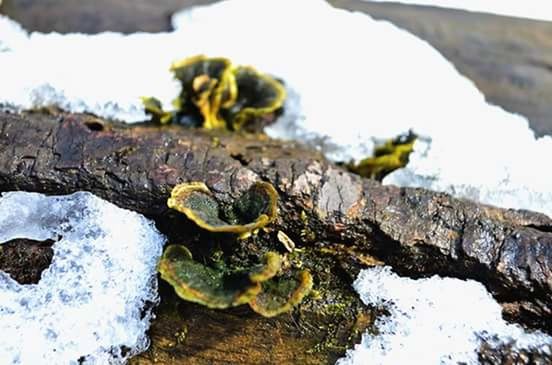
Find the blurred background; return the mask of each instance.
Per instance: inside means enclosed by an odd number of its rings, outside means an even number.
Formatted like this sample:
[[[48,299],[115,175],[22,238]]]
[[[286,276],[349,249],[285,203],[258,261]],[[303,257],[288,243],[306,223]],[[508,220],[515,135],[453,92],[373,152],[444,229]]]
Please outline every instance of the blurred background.
[[[452,62],[459,71],[473,81],[491,103],[502,106],[506,110],[524,115],[537,135],[552,134],[552,22],[525,19],[427,6],[410,5],[388,2],[375,2],[356,0],[328,0],[333,6],[366,13],[377,19],[387,20],[427,41]],[[170,15],[181,8],[212,3],[216,0],[97,0],[93,1],[69,0],[0,0],[0,12],[21,23],[23,27],[31,31],[49,32],[54,31],[64,33],[73,32],[96,33],[106,31],[129,33],[140,31],[151,32],[170,31]]]

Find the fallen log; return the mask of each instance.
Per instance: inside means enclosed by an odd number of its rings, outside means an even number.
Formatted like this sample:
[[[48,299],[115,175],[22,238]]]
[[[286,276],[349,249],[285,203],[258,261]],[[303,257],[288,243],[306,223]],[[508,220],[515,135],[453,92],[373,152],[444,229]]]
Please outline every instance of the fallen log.
[[[272,183],[279,193],[279,215],[268,231],[254,237],[257,243],[275,246],[277,232],[282,231],[298,246],[313,251],[305,263],[313,272],[320,297],[308,299],[292,313],[270,319],[262,318],[243,307],[222,311],[214,311],[177,300],[169,287],[162,287],[163,302],[152,328],[153,345],[151,350],[133,361],[175,363],[186,357],[186,363],[260,363],[270,353],[272,363],[326,363],[334,361],[372,323],[375,313],[366,309],[349,287],[359,268],[380,260],[402,275],[417,277],[435,274],[479,280],[502,305],[508,318],[545,331],[552,327],[552,219],[540,213],[502,209],[453,198],[449,195],[418,189],[384,186],[377,182],[360,178],[326,161],[318,152],[307,149],[296,143],[271,140],[265,137],[185,129],[179,126],[120,126],[88,115],[27,113],[23,115],[0,114],[0,191],[21,190],[57,194],[87,190],[122,207],[134,210],[153,218],[172,243],[185,238],[195,244],[208,240],[186,219],[167,209],[166,202],[172,187],[180,182],[203,181],[220,201],[232,201],[255,181],[262,180]]]

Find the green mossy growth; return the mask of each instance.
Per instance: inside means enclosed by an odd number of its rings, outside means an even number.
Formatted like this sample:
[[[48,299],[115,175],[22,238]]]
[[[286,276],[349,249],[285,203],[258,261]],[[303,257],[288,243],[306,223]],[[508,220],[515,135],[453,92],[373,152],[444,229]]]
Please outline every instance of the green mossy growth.
[[[177,185],[173,189],[167,203],[169,207],[183,213],[200,227],[211,232],[222,232],[246,235],[265,226],[276,218],[277,212],[277,202],[278,194],[271,184],[264,182],[257,182],[229,207],[221,207],[205,184],[201,182],[192,182]]]
[[[309,271],[303,270],[294,277],[279,277],[266,281],[262,283],[262,291],[253,299],[249,303],[250,307],[256,312],[266,317],[272,317],[289,311],[295,306],[300,303],[307,294],[311,291],[313,284],[313,280]]]
[[[349,170],[362,176],[374,179],[380,181],[388,174],[397,169],[404,167],[409,161],[409,157],[412,151],[417,136],[410,131],[408,134],[402,135],[394,139],[389,140],[382,145],[375,147],[374,156],[365,159],[356,164],[350,164],[347,166]]]
[[[282,108],[286,97],[286,92],[281,83],[267,75],[260,73],[251,67],[235,67],[227,58],[209,58],[201,54],[175,63],[170,67],[175,77],[181,84],[182,90],[179,96],[173,101],[174,111],[170,112],[163,111],[161,104],[156,98],[142,98],[147,112],[152,115],[152,120],[161,123],[168,123],[174,121],[180,121],[208,129],[253,130],[263,126],[266,122],[275,118],[275,113]]]

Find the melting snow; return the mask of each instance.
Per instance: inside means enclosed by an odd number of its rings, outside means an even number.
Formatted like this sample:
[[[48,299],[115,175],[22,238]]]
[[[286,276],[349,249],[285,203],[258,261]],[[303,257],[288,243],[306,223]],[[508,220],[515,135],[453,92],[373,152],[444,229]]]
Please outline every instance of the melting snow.
[[[34,193],[15,192],[4,194],[0,199],[0,243],[21,237],[36,240],[61,239],[53,245],[54,255],[51,265],[44,271],[38,284],[22,285],[0,270],[0,364],[77,364],[80,358],[91,364],[122,364],[128,357],[146,349],[149,343],[146,333],[152,319],[151,308],[158,301],[156,267],[165,240],[148,220],[138,214],[119,208],[88,193],[49,197]]]
[[[483,339],[494,345],[501,343],[515,343],[514,348],[535,349],[552,356],[552,337],[536,331],[531,333],[525,332],[520,326],[506,323],[501,316],[501,308],[481,284],[474,281],[435,277],[416,280],[400,277],[393,273],[389,267],[378,267],[362,271],[353,285],[365,304],[388,309],[390,315],[378,318],[376,325],[380,333],[376,335],[366,333],[363,337],[362,343],[347,353],[346,357],[338,361],[336,365],[391,364],[478,364],[477,351]]]

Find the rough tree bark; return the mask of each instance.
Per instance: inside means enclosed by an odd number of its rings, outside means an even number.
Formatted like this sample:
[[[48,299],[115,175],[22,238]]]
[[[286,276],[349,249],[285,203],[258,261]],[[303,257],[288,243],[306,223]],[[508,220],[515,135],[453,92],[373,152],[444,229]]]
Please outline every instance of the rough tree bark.
[[[272,182],[279,193],[279,216],[269,231],[253,238],[262,244],[275,245],[277,231],[284,231],[299,246],[312,251],[312,259],[306,262],[315,276],[315,284],[322,288],[319,298],[310,298],[292,313],[270,319],[262,318],[243,307],[222,311],[214,311],[176,300],[169,287],[162,287],[163,301],[152,329],[153,347],[134,362],[191,363],[328,363],[334,361],[369,326],[377,313],[363,307],[348,285],[362,266],[380,261],[390,265],[400,274],[416,277],[438,274],[480,280],[503,306],[506,318],[548,331],[552,326],[552,219],[540,213],[502,209],[453,198],[449,195],[418,189],[383,186],[377,182],[361,178],[327,162],[320,154],[295,143],[272,140],[264,137],[185,129],[179,126],[155,127],[145,125],[132,127],[113,125],[92,116],[71,114],[48,115],[38,114],[0,114],[0,191],[21,190],[58,194],[87,190],[122,207],[135,210],[155,219],[160,229],[173,241],[186,237],[192,244],[205,240],[187,220],[167,210],[166,201],[172,186],[180,182],[204,181],[221,202],[234,199],[256,180]]]

